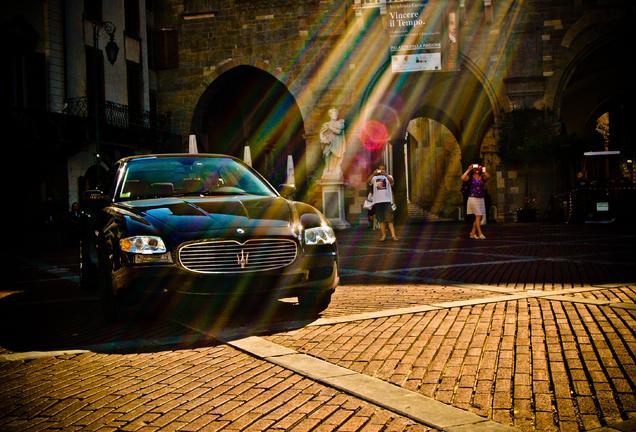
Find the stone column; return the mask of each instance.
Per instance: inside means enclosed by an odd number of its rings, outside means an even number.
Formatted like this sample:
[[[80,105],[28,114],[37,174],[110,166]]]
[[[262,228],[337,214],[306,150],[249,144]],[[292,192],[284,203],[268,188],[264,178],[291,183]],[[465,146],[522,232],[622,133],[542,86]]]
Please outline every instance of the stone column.
[[[331,179],[323,177],[323,178],[320,182],[322,193],[323,212],[332,224],[335,229],[345,229],[351,226],[347,221],[345,217],[345,185],[343,181],[335,178]]]

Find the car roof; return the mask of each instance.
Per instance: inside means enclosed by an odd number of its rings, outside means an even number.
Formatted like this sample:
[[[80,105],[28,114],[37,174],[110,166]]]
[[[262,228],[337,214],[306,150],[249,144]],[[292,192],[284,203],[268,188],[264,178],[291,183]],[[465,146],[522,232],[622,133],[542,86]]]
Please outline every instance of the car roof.
[[[206,153],[163,153],[159,154],[148,154],[128,156],[120,159],[117,163],[124,163],[128,162],[132,160],[154,158],[178,157],[211,158],[229,158],[237,161],[242,162],[241,160],[233,156],[224,154]]]

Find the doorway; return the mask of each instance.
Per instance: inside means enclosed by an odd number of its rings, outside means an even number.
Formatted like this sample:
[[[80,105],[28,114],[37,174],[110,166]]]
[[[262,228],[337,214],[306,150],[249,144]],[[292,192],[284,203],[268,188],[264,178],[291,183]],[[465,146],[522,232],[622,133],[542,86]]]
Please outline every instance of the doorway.
[[[202,152],[227,154],[243,159],[245,147],[249,146],[253,167],[258,171],[275,187],[285,183],[288,155],[293,157],[296,186],[300,194],[307,186],[307,177],[305,156],[306,146],[304,135],[304,124],[300,110],[293,96],[284,85],[273,76],[263,70],[249,66],[237,66],[223,73],[210,84],[200,98],[193,116],[192,130],[198,137]]]
[[[408,199],[410,203],[423,211],[431,219],[456,219],[458,215],[458,208],[463,207],[463,198],[461,194],[461,182],[460,177],[462,173],[461,152],[460,146],[453,134],[441,123],[429,118],[418,117],[411,120],[408,125],[407,156],[408,166],[407,189]]]

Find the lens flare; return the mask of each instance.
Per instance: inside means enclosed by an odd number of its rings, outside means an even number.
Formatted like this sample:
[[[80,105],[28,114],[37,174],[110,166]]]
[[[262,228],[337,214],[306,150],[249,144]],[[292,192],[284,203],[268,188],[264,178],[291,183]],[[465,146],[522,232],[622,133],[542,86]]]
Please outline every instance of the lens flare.
[[[254,83],[244,83],[251,100],[267,106],[262,118],[249,119],[248,124],[231,126],[246,129],[253,160],[261,158],[270,172],[283,166],[289,154],[293,153],[297,186],[295,199],[317,205],[320,201],[320,188],[315,186],[320,174],[321,153],[316,131],[312,126],[326,120],[326,110],[331,107],[338,107],[346,121],[347,156],[343,162],[342,170],[347,181],[362,188],[378,153],[392,144],[394,149],[401,147],[410,119],[426,118],[446,127],[452,132],[460,149],[452,164],[437,165],[436,178],[457,178],[457,184],[449,188],[459,189],[459,165],[473,148],[478,148],[500,109],[498,96],[506,93],[504,81],[491,82],[488,77],[496,70],[505,75],[512,55],[524,38],[515,29],[524,9],[513,2],[488,16],[487,29],[498,29],[491,37],[475,38],[468,31],[485,18],[484,5],[477,2],[434,1],[420,2],[426,9],[426,27],[403,35],[402,44],[419,44],[423,31],[431,33],[444,26],[449,10],[458,11],[459,36],[458,71],[395,73],[391,68],[388,14],[380,7],[352,7],[352,2],[321,2],[320,9],[304,17],[298,36],[292,35],[289,55],[272,60],[268,57],[261,67],[290,92],[282,95],[272,87],[268,90]],[[408,154],[409,170],[420,172],[431,172],[426,168],[434,165],[434,154],[430,152],[416,155]],[[404,171],[402,160],[394,160],[392,169],[398,174]],[[396,111],[394,116],[385,116],[378,112],[388,106]],[[435,202],[446,200],[439,189]],[[359,5],[373,2],[353,2]]]
[[[376,120],[368,120],[362,127],[360,131],[360,140],[367,150],[374,151],[382,149],[389,139],[389,133],[385,124]]]

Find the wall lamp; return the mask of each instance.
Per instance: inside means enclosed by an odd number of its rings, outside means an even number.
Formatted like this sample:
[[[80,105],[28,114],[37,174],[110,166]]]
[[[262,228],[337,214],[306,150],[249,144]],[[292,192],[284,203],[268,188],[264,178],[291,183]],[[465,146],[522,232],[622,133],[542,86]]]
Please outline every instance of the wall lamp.
[[[116,27],[111,21],[106,21],[102,23],[96,23],[94,29],[95,47],[97,47],[97,40],[98,26],[102,25],[101,26],[109,37],[110,39],[105,46],[106,57],[111,65],[114,65],[117,59],[119,48],[117,44],[114,39]]]

